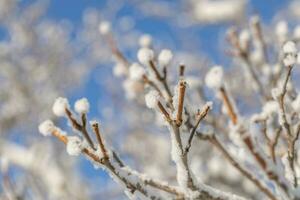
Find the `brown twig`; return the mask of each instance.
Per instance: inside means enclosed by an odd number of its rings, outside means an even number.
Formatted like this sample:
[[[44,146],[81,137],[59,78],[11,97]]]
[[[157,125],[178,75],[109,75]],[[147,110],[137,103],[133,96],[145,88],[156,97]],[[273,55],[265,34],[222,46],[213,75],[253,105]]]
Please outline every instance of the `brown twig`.
[[[184,104],[184,100],[186,87],[186,82],[184,81],[180,81],[178,91],[179,89],[178,94],[178,104],[177,108],[176,123],[177,126],[180,127],[182,123],[182,117]]]
[[[160,96],[163,96],[161,91],[155,82],[151,81],[146,75],[143,75],[143,80],[145,84],[147,84],[152,87],[158,92]]]
[[[231,103],[226,90],[225,87],[221,87],[220,90],[221,95],[223,100],[223,102],[227,110],[228,114],[231,119],[232,122],[235,126],[237,123],[237,115],[233,108],[232,103]]]
[[[165,118],[169,123],[173,121],[172,120],[169,114],[161,103],[162,102],[158,101],[157,104],[158,107],[164,116]]]
[[[81,115],[82,125],[78,123],[76,119],[72,116],[72,113],[69,109],[65,108],[65,113],[66,111],[67,116],[70,121],[72,125],[76,130],[80,131],[92,149],[93,147],[94,151],[95,149],[94,145],[86,129],[86,115],[84,114]]]
[[[209,105],[205,105],[202,109],[202,111],[197,115],[197,119],[196,123],[192,129],[192,130],[189,137],[187,145],[185,148],[185,152],[183,153],[187,154],[188,153],[191,146],[192,142],[193,139],[197,129],[201,121],[205,118],[208,113],[209,109],[210,111],[210,107]]]
[[[105,159],[109,159],[109,155],[108,157],[107,151],[104,144],[103,140],[100,133],[99,127],[99,123],[97,122],[96,122],[92,124],[92,127],[97,139],[99,145],[104,158]]]

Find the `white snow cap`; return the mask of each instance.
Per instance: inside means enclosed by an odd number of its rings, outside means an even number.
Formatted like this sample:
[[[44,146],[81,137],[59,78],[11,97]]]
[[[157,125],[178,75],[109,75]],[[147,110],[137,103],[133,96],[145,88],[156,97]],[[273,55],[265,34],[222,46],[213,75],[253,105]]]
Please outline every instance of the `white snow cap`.
[[[136,80],[141,80],[142,76],[145,74],[145,70],[141,65],[137,63],[134,63],[130,66],[129,71],[129,75],[131,79]]]
[[[297,52],[296,44],[292,41],[287,41],[283,46],[283,52],[286,54],[296,54]]]
[[[246,49],[247,46],[250,40],[250,33],[247,29],[243,29],[240,34],[239,36],[239,40],[242,48],[245,49]]]
[[[291,41],[287,41],[283,46],[283,52],[285,55],[284,59],[283,60],[284,65],[288,67],[291,66],[293,66],[297,61],[297,50],[296,45],[295,43]]]
[[[54,123],[50,120],[46,120],[40,124],[38,128],[40,133],[44,136],[48,136],[52,134],[52,132],[55,128]]]
[[[80,114],[87,114],[85,113],[89,112],[90,106],[89,102],[86,98],[82,98],[78,100],[77,100],[74,105],[75,111]]]
[[[154,108],[156,107],[159,100],[160,95],[159,94],[157,91],[153,90],[149,91],[145,96],[145,98],[146,106],[149,108]]]
[[[206,75],[205,79],[205,83],[207,86],[208,87],[214,89],[218,89],[222,87],[223,83],[223,70],[221,66],[213,66]]]
[[[99,29],[100,34],[105,35],[109,33],[111,29],[111,24],[107,21],[102,21],[99,25],[98,29]]]
[[[65,115],[65,109],[70,107],[69,104],[68,99],[61,97],[57,97],[53,105],[52,110],[55,115],[60,117]]]
[[[165,66],[169,65],[173,57],[173,54],[171,50],[167,49],[163,49],[160,53],[158,57],[158,61],[160,66]]]
[[[287,67],[293,66],[295,63],[296,65],[297,59],[295,55],[288,54],[288,56],[287,54],[283,60],[284,65]]]
[[[114,66],[113,71],[113,75],[117,77],[125,76],[128,72],[128,70],[126,66],[123,65],[125,64],[119,63],[118,63]]]
[[[139,45],[142,47],[150,47],[152,43],[152,37],[148,34],[143,34],[139,39]]]
[[[80,154],[83,147],[82,142],[80,138],[76,136],[70,136],[69,135],[68,140],[66,147],[66,150],[69,155],[74,156],[78,156]]]
[[[145,65],[148,65],[149,63],[149,61],[153,60],[154,56],[154,54],[152,50],[148,48],[142,47],[144,48],[139,49],[138,53],[137,54],[137,55],[139,62]]]

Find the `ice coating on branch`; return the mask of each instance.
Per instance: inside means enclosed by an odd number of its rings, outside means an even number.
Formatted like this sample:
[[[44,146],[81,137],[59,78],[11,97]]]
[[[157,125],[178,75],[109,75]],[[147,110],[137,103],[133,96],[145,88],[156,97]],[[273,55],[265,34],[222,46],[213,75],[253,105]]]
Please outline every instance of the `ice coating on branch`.
[[[145,96],[145,102],[147,107],[153,109],[154,107],[155,109],[159,100],[160,96],[158,92],[154,90],[152,90],[148,92]]]
[[[173,54],[171,50],[167,49],[163,49],[160,53],[158,57],[158,61],[160,66],[168,66],[172,60],[173,56]]]
[[[69,136],[68,139],[68,141],[66,145],[66,150],[69,155],[74,156],[78,156],[80,154],[83,147],[82,142],[80,138],[76,136]]]
[[[55,128],[55,127],[54,123],[50,120],[46,120],[40,124],[38,128],[40,133],[44,136],[48,136],[52,134],[52,132]]]
[[[87,98],[82,98],[78,100],[77,100],[74,105],[75,111],[80,114],[85,114],[89,112],[90,107],[89,100],[88,102]]]
[[[60,117],[65,115],[65,109],[69,109],[70,105],[69,104],[68,99],[61,97],[57,97],[53,105],[52,110],[55,115]]]
[[[107,21],[102,21],[99,25],[98,29],[100,33],[100,34],[105,35],[106,35],[110,32],[111,28],[111,24]]]
[[[218,89],[222,87],[223,85],[223,70],[221,66],[215,66],[209,70],[207,74],[206,73],[205,82],[206,86],[212,89]]]
[[[137,52],[137,57],[140,63],[146,65],[148,65],[151,60],[153,60],[154,56],[154,54],[153,50],[152,50],[148,48],[142,47],[144,48],[139,49],[138,54]]]
[[[143,34],[139,39],[139,44],[142,48],[143,47],[149,48],[151,46],[152,42],[152,37],[148,34]]]
[[[129,75],[132,80],[141,80],[143,75],[145,74],[145,70],[141,65],[137,63],[134,63],[130,66],[129,71]]]

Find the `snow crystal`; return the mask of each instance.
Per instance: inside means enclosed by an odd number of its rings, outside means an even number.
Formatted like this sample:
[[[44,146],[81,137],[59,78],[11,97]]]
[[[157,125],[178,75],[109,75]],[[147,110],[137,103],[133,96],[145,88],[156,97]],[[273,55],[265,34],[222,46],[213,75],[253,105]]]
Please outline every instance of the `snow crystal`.
[[[67,99],[62,97],[57,97],[55,101],[52,108],[53,113],[57,116],[64,116],[65,114],[65,109],[70,107],[69,104],[68,100]]]
[[[207,86],[208,87],[214,89],[219,89],[223,84],[223,70],[221,66],[214,66],[214,67],[210,69],[210,70],[206,75],[205,79],[205,83]]]
[[[165,66],[169,65],[173,57],[173,54],[171,50],[167,49],[163,49],[160,53],[158,57],[158,61],[160,66]]]
[[[154,108],[156,107],[160,96],[158,92],[154,90],[149,91],[145,96],[145,98],[146,106],[149,108]]]
[[[137,55],[139,62],[145,65],[148,65],[151,60],[153,60],[154,56],[154,54],[152,50],[148,48],[142,47],[144,48],[139,49],[138,53],[137,54]]]
[[[76,136],[70,136],[69,135],[68,140],[66,147],[67,153],[72,156],[77,156],[81,153],[82,147],[82,142],[80,138]]]
[[[52,132],[55,128],[55,127],[52,121],[50,120],[46,120],[40,124],[38,128],[40,133],[44,136],[48,136],[52,134]]]
[[[89,102],[86,98],[82,98],[78,100],[75,103],[74,107],[76,112],[80,114],[87,114],[85,113],[89,112],[90,106]]]

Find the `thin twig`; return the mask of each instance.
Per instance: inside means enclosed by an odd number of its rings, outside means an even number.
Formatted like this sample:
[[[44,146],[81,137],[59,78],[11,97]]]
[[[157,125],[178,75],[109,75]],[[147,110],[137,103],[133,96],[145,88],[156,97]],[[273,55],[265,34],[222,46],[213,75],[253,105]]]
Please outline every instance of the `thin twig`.
[[[103,140],[100,133],[99,127],[99,123],[96,122],[92,124],[92,127],[97,139],[99,145],[104,158],[105,159],[109,159],[109,157],[107,153],[107,151],[104,144]]]
[[[202,111],[196,116],[198,117],[196,123],[193,128],[190,134],[187,145],[185,148],[185,150],[184,154],[187,154],[188,153],[191,146],[192,142],[193,139],[197,129],[201,121],[205,118],[208,113],[209,109],[210,111],[210,107],[209,105],[205,105],[202,109]]]
[[[74,128],[80,132],[81,132],[84,137],[92,149],[93,147],[94,151],[95,149],[94,145],[86,129],[86,118],[85,114],[83,114],[81,115],[82,125],[79,124],[76,119],[72,116],[72,112],[69,109],[65,108],[65,113],[66,111],[67,116],[71,123]]]
[[[177,114],[176,117],[176,125],[180,127],[182,123],[182,117],[183,111],[184,101],[186,86],[186,82],[184,81],[180,81],[179,85],[178,98]]]

